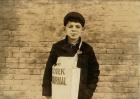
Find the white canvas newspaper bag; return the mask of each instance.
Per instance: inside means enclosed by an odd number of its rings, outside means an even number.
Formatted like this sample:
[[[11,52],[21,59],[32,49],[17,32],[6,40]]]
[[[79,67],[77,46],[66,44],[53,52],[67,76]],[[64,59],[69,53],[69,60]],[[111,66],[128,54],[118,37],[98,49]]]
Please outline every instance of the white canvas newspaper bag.
[[[77,54],[79,50],[80,52],[80,46],[81,48],[82,40],[79,45],[79,48],[76,54],[72,57],[62,57],[64,56],[58,57],[57,62],[55,66],[53,66],[52,71],[52,99],[78,99],[79,86],[80,78],[80,68],[77,68],[77,64],[78,56]]]

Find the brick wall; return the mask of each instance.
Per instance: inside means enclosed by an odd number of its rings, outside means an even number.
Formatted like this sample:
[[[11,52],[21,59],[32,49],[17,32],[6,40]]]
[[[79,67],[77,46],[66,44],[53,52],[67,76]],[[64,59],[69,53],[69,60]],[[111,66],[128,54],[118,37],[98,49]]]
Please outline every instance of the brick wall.
[[[78,11],[84,15],[86,19],[86,30],[83,35],[83,39],[93,46],[95,52],[100,65],[101,74],[100,75],[100,80],[96,91],[94,94],[93,99],[138,99],[140,91],[140,75],[139,71],[140,61],[139,63],[140,55],[140,14],[140,2],[137,0],[125,0],[121,1],[109,0],[58,0],[0,0],[0,99],[44,99],[41,95],[41,90],[42,79],[46,62],[52,45],[54,42],[60,39],[64,36],[63,27],[63,18],[66,13],[70,11]]]

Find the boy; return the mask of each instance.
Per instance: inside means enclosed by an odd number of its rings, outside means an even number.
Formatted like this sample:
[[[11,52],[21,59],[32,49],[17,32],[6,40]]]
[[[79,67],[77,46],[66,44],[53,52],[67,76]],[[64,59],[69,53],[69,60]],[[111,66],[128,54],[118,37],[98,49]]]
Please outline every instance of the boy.
[[[69,12],[64,18],[64,23],[66,36],[65,39],[61,40],[54,44],[53,44],[46,66],[43,79],[43,85],[42,83],[43,90],[42,95],[47,97],[47,99],[51,99],[51,94],[52,96],[51,90],[52,84],[51,86],[52,76],[52,66],[57,63],[57,58],[60,56],[74,56],[77,51],[81,41],[81,36],[84,31],[85,20],[83,16],[80,13],[76,12]],[[97,85],[99,73],[100,73],[99,69],[99,65],[96,59],[96,57],[92,48],[90,45],[82,41],[82,43],[79,53],[78,51],[78,56],[77,67],[81,69],[80,77],[79,90],[78,95],[78,99],[91,99],[92,96],[94,91],[95,91]]]

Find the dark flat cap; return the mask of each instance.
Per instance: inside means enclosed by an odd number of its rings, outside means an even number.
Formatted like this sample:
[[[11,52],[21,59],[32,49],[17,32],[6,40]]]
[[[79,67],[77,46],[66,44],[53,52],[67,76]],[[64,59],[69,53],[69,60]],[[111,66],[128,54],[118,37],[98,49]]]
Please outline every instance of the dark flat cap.
[[[69,12],[64,18],[64,26],[66,26],[69,21],[79,22],[84,28],[85,20],[84,18],[80,13],[76,12]]]

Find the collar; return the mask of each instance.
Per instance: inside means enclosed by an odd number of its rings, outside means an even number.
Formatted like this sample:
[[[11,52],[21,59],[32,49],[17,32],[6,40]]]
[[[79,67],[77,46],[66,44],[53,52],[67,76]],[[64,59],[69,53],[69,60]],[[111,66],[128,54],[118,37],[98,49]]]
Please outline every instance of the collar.
[[[64,39],[67,44],[73,46],[77,46],[75,47],[79,46],[79,45],[81,41],[81,37],[80,36],[76,44],[72,44],[68,42],[68,36],[66,35],[65,39]]]
[[[78,42],[74,45],[72,45],[72,44],[68,42],[68,36],[66,35],[64,39],[63,38],[64,43],[62,47],[63,51],[67,51],[68,52],[73,53],[73,56],[79,48],[79,45],[81,41],[81,37],[79,37]]]

